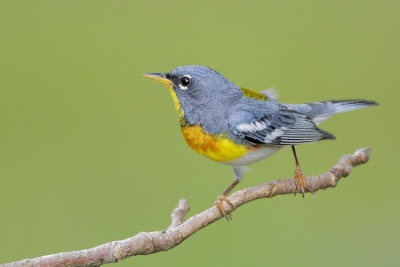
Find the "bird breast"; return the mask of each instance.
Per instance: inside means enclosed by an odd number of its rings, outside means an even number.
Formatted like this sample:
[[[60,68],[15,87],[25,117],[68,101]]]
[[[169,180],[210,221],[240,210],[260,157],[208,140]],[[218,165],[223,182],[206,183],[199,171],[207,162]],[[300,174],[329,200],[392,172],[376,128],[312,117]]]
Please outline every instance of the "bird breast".
[[[253,148],[243,144],[238,144],[234,141],[230,139],[225,135],[221,134],[216,135],[205,133],[202,127],[198,125],[192,126],[185,126],[181,128],[182,133],[187,143],[192,149],[201,154],[215,161],[224,163],[228,163],[232,161],[237,160],[249,153]]]

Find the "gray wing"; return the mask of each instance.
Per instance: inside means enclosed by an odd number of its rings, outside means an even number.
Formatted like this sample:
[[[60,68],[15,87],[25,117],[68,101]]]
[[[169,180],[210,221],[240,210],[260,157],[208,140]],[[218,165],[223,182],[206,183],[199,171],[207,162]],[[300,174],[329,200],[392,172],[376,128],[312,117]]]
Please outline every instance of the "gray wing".
[[[329,133],[319,129],[312,120],[303,114],[282,106],[281,108],[272,112],[264,112],[264,114],[255,113],[255,111],[248,110],[237,110],[230,114],[228,118],[228,124],[231,131],[239,137],[251,143],[256,144],[289,145],[295,145],[315,142],[324,139],[334,139],[335,137]]]

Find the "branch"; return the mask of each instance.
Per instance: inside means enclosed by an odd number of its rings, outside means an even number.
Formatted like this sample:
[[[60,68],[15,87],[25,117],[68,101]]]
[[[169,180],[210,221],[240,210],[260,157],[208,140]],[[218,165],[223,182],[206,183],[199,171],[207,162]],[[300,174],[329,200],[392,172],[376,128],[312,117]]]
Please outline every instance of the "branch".
[[[197,231],[218,220],[223,217],[216,207],[214,206],[203,212],[192,217],[184,223],[184,216],[189,210],[189,205],[186,200],[181,199],[178,205],[173,211],[171,215],[172,219],[172,223],[166,230],[150,232],[141,232],[136,235],[123,240],[106,243],[93,248],[69,252],[65,252],[3,264],[0,267],[17,266],[99,266],[106,263],[110,263],[119,261],[131,256],[142,255],[146,255],[168,250],[178,245]],[[335,166],[331,167],[329,171],[323,174],[316,176],[306,177],[306,192],[313,192],[331,187],[335,187],[340,179],[349,175],[354,167],[367,162],[369,158],[370,148],[363,148],[358,150],[352,155],[346,155],[341,158]],[[270,198],[277,195],[297,193],[301,193],[301,188],[297,190],[293,179],[288,179],[284,180],[277,180],[235,192],[229,199],[234,206],[234,209],[225,203],[224,207],[227,213],[232,212],[242,205],[251,201],[262,198]]]

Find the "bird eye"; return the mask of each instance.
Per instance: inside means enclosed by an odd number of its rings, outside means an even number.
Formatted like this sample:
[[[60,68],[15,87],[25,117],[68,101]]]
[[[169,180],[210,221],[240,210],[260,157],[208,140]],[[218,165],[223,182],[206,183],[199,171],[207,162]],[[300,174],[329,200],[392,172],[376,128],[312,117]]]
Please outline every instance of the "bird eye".
[[[189,86],[192,80],[190,76],[189,75],[185,75],[181,77],[180,82],[183,87],[185,87]]]

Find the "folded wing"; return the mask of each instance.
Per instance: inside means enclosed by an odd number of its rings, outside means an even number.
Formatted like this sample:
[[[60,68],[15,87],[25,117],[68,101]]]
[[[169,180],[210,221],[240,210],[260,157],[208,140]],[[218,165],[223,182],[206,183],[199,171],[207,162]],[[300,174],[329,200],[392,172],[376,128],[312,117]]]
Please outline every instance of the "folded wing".
[[[239,109],[230,114],[228,120],[229,128],[239,137],[251,143],[256,144],[287,145],[294,145],[310,143],[325,139],[335,139],[333,135],[318,128],[312,120],[303,114],[282,106],[281,108],[272,112],[266,112],[260,115],[258,110],[256,114],[250,110]]]

